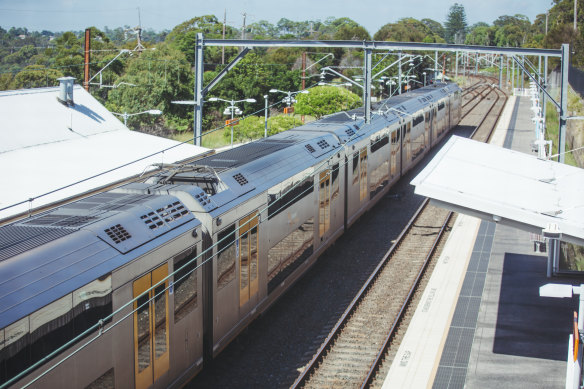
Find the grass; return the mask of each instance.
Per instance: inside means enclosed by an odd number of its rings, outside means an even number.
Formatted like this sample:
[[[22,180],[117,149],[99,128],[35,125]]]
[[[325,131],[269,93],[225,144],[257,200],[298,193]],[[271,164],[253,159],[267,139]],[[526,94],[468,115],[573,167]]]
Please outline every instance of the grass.
[[[553,103],[548,101],[546,108],[546,130],[545,139],[549,139],[552,140],[552,155],[556,155],[558,152],[559,128],[559,116],[556,107]],[[578,166],[577,162],[575,158],[572,153],[565,153],[565,164],[572,166]],[[566,145],[567,150],[569,145]]]

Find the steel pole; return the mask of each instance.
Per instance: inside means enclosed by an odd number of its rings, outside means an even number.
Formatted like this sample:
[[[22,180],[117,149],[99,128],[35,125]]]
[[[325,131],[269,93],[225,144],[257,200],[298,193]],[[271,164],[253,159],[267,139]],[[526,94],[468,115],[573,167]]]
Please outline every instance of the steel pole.
[[[514,94],[515,78],[515,61],[512,61],[511,64],[512,68],[511,66],[511,90],[512,94]]]
[[[544,57],[544,69],[543,82],[543,86],[547,91],[548,79],[548,75],[547,77],[548,69],[548,61],[547,57]],[[542,111],[544,122],[544,130],[545,128],[545,124],[547,109],[547,97],[546,93],[543,93],[542,101],[543,107],[542,106]]]
[[[196,39],[195,58],[195,74],[194,97],[194,140],[193,138],[194,145],[201,146],[202,128],[203,98],[202,90],[203,88],[203,75],[204,71],[203,64],[204,42],[202,33],[197,33]]]
[[[364,97],[363,101],[365,106],[365,121],[368,125],[371,121],[371,78],[372,56],[372,49],[365,49],[364,68]]]
[[[499,57],[499,88],[502,89],[503,87],[503,58],[501,54]]]
[[[267,137],[268,121],[268,95],[264,95],[265,103],[265,132],[264,137]]]
[[[231,108],[230,106],[231,114],[231,121],[230,125],[231,129],[231,148],[233,148],[233,127],[234,111],[235,107],[234,104],[234,100],[232,100],[231,103]]]
[[[521,72],[521,89],[525,89],[524,80],[525,82],[525,73],[524,75],[525,69],[525,58],[526,57],[522,56],[522,64],[523,66]]]
[[[458,73],[459,59],[459,53],[460,52],[456,51],[456,55],[455,68],[455,77],[458,77]]]
[[[478,62],[479,60],[478,55],[480,54],[476,53],[475,54],[475,76],[478,75]]]
[[[438,58],[438,52],[436,49],[435,53],[434,70],[434,80],[436,80],[437,79],[438,71],[437,69],[438,63],[437,64]]]
[[[565,163],[566,122],[568,105],[568,84],[569,62],[569,44],[562,44],[561,71],[561,91],[559,136],[558,151],[559,157],[558,162]]]
[[[402,95],[401,94],[401,90],[402,76],[402,66],[401,68],[402,63],[401,61],[402,57],[402,53],[400,51],[399,53],[398,72],[398,94]]]
[[[510,73],[509,66],[509,56],[506,56],[506,90],[508,87],[510,78],[509,80]]]

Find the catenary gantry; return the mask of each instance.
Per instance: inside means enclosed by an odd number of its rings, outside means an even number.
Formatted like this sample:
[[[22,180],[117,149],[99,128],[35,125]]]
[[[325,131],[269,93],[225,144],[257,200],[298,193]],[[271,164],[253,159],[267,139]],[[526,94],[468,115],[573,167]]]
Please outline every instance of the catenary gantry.
[[[194,143],[200,145],[202,133],[202,112],[205,94],[240,61],[251,48],[260,47],[298,47],[321,48],[339,48],[360,49],[364,50],[363,83],[363,96],[365,119],[366,123],[370,123],[371,115],[371,108],[372,54],[373,50],[396,51],[401,52],[406,51],[462,52],[471,53],[494,54],[500,56],[500,84],[503,65],[503,55],[510,57],[525,71],[525,69],[517,57],[532,56],[544,57],[545,67],[547,70],[547,60],[551,57],[561,58],[562,75],[560,99],[559,103],[548,95],[552,102],[558,107],[560,115],[560,126],[558,146],[560,163],[564,161],[565,140],[565,134],[567,115],[567,99],[569,56],[569,45],[564,43],[560,49],[549,49],[502,47],[432,43],[338,40],[340,41],[314,40],[267,40],[205,39],[202,33],[198,33],[195,46],[195,74],[194,101],[188,102],[194,106]],[[229,64],[219,74],[207,87],[203,88],[204,57],[204,50],[205,46],[226,46],[241,47],[245,49]],[[545,91],[545,77],[543,86],[538,78],[532,77],[540,89]]]

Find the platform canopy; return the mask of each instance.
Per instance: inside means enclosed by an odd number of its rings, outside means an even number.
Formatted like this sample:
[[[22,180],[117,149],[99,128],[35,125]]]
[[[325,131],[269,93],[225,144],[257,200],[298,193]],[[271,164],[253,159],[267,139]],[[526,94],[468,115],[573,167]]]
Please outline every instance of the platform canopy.
[[[415,187],[415,193],[431,198],[436,205],[458,212],[541,234],[550,223],[555,223],[558,227],[563,240],[584,246],[584,170],[552,161],[539,159],[535,156],[459,137],[453,136],[426,167],[411,183]]]

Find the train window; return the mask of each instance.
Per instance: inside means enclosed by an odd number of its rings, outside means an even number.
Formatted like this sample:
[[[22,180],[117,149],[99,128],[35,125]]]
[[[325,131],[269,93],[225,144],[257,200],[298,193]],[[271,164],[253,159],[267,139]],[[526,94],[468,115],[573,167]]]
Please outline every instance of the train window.
[[[329,229],[330,225],[330,206],[331,184],[331,180],[330,170],[328,169],[320,173],[319,182],[319,236],[322,238]]]
[[[12,378],[32,364],[30,356],[29,337],[29,318],[26,317],[8,326],[4,330],[4,342],[1,355],[5,369],[2,382]]]
[[[239,225],[239,250],[240,278],[240,305],[245,304],[258,290],[257,270],[258,254],[258,218],[257,212],[240,220]]]
[[[413,121],[413,126],[416,126],[424,121],[424,119],[423,115],[419,115],[415,117]]]
[[[331,202],[334,202],[339,195],[340,194],[339,187],[339,164],[335,164],[332,169],[332,187]]]
[[[90,384],[84,388],[87,389],[114,389],[115,385],[114,386],[115,381],[114,368],[111,368],[105,373]]]
[[[389,136],[386,132],[386,134],[374,136],[373,135],[370,139],[371,146],[370,144],[371,149],[371,153],[373,153],[380,149],[389,143]]]
[[[279,188],[272,188],[268,195],[268,220],[280,213],[290,206],[312,193],[314,189],[314,179],[310,171],[306,170],[284,182]]]
[[[356,185],[359,181],[359,152],[355,152],[353,155],[353,166],[352,164],[353,172],[353,185]]]
[[[30,315],[30,331],[31,357],[33,361],[38,361],[65,343],[70,338],[73,332],[72,323],[72,295],[70,294],[44,307]]]
[[[314,229],[314,218],[310,218],[269,250],[268,255],[268,293],[270,293],[313,253]]]
[[[99,320],[108,316],[112,313],[112,300],[111,275],[108,274],[67,295],[3,329],[5,337],[1,355],[2,359],[0,363],[4,366],[1,375],[3,379],[7,380],[15,376],[23,370],[42,359],[57,349],[96,324]]]
[[[196,247],[192,247],[174,258],[174,317],[175,323],[179,321],[197,307],[198,301],[197,291],[196,262],[197,251]]]
[[[77,290],[73,292],[74,330],[75,336],[79,335],[99,321],[99,320],[108,316],[113,312],[112,307],[112,287],[111,274],[107,274]]]
[[[446,103],[442,102],[438,104],[438,110],[440,110],[444,109],[445,105],[445,104]]]
[[[367,196],[367,148],[363,148],[365,149],[360,150],[359,156],[360,160],[360,201],[363,201]]]
[[[168,265],[164,264],[133,282],[133,294],[134,298],[138,297],[134,304],[134,339],[135,373],[136,388],[144,388],[149,386],[167,372],[169,368],[169,359],[168,344],[169,340],[168,321],[168,280],[163,282],[152,290],[151,287],[159,283],[168,276]]]
[[[220,290],[235,279],[235,223],[218,233],[217,258],[217,289]]]
[[[397,155],[399,151],[399,131],[394,131],[391,133],[392,143],[391,150],[390,173],[391,177],[394,177],[397,173],[398,162]]]

